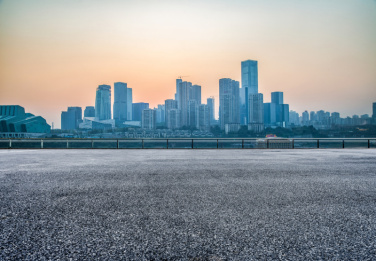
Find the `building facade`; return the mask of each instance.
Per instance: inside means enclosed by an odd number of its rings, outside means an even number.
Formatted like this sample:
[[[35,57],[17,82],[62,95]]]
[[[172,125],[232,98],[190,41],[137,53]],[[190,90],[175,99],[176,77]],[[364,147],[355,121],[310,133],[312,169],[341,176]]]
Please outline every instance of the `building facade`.
[[[219,105],[219,118],[221,131],[225,129],[225,125],[231,123],[240,123],[240,116],[239,111],[240,107],[239,100],[239,82],[228,78],[224,78],[219,80],[219,96],[220,100]]]
[[[144,109],[142,112],[142,128],[147,129],[155,129],[156,127],[156,110],[152,109]]]
[[[259,93],[255,94],[249,94],[249,113],[248,126],[248,130],[251,130],[255,132],[262,132],[264,129],[264,111],[263,98],[263,94]]]
[[[93,106],[86,106],[85,110],[84,111],[84,117],[95,117],[95,107]]]
[[[99,85],[96,91],[95,112],[95,117],[99,120],[107,120],[111,119],[111,86],[109,85]]]
[[[133,103],[132,106],[132,120],[135,121],[142,121],[142,111],[146,109],[149,109],[149,103],[139,102],[141,103]]]
[[[246,125],[248,122],[249,112],[248,114],[249,108],[248,104],[249,100],[249,94],[258,94],[258,62],[254,60],[247,60],[241,62],[241,80],[240,101],[241,107],[240,111],[241,115],[241,124]]]

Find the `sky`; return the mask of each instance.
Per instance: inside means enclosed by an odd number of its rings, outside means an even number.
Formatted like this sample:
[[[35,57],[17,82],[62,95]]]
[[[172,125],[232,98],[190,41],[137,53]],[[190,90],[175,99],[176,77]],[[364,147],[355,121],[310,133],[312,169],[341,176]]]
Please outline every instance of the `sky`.
[[[151,107],[164,104],[164,100],[173,98],[175,91],[175,79],[180,76],[185,80],[202,86],[202,102],[206,103],[206,97],[215,96],[217,110],[219,101],[219,78],[228,78],[241,81],[241,62],[248,59],[257,60],[259,67],[259,92],[264,94],[264,102],[270,102],[270,93],[274,91],[284,91],[284,102],[290,104],[290,109],[298,112],[323,110],[333,112],[340,112],[342,117],[372,113],[372,102],[376,102],[376,0],[222,0],[159,1],[95,0],[0,0],[0,105],[22,105],[28,112],[45,117],[48,123],[60,129],[60,114],[70,106],[94,106],[97,85],[125,81],[133,91],[133,102],[149,102]]]

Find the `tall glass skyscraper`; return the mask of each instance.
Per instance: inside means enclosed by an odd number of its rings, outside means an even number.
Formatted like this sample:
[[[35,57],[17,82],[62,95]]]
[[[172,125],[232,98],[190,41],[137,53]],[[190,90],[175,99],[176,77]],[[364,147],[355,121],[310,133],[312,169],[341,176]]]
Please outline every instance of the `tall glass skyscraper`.
[[[128,95],[127,87],[127,83],[120,82],[116,82],[115,84],[114,82],[114,94],[113,115],[113,119],[117,122],[121,123],[127,120],[127,93]]]
[[[207,104],[209,112],[209,118],[210,124],[214,124],[215,120],[215,101],[214,97],[209,97],[211,98],[207,98]]]
[[[95,117],[99,120],[106,120],[111,119],[111,86],[109,85],[99,85],[96,91],[95,112]]]
[[[189,125],[188,120],[188,105],[189,97],[192,85],[192,84],[193,83],[184,81],[179,83],[178,90],[179,95],[178,100],[178,108],[180,109],[181,115],[180,119],[181,121],[181,126],[187,126]]]
[[[226,124],[235,123],[240,123],[239,104],[239,82],[228,78],[224,78],[219,80],[219,96],[220,100],[219,105],[219,112],[220,128],[223,130]]]
[[[249,94],[258,94],[258,62],[254,60],[247,60],[241,62],[241,81],[242,87],[240,92],[241,114],[241,124],[248,124],[249,118]]]

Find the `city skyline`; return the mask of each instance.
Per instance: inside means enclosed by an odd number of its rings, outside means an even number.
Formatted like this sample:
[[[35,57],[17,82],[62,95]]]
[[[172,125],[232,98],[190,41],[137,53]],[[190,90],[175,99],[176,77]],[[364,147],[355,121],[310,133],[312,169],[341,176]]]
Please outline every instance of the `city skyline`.
[[[264,102],[271,102],[270,92],[284,91],[285,103],[290,105],[290,109],[298,112],[323,110],[340,113],[342,117],[372,113],[371,105],[376,99],[376,34],[374,30],[376,1],[338,1],[309,3],[296,1],[287,1],[282,4],[276,1],[218,1],[214,7],[212,1],[183,3],[178,1],[147,2],[144,6],[132,1],[111,1],[112,5],[105,5],[98,1],[70,1],[49,3],[35,0],[32,4],[25,1],[0,1],[0,8],[0,104],[9,105],[19,104],[46,118],[49,124],[54,123],[55,128],[60,128],[60,113],[70,107],[78,106],[83,108],[95,105],[95,89],[101,84],[111,85],[115,82],[125,82],[133,91],[133,103],[148,102],[152,108],[168,99],[173,99],[176,91],[176,78],[182,75],[183,80],[202,86],[202,101],[211,96],[215,97],[216,115],[218,119],[219,92],[218,79],[229,78],[241,82],[240,62],[249,59],[258,60],[258,92],[264,94]],[[110,95],[112,105],[114,95]],[[230,17],[226,21],[221,17]]]

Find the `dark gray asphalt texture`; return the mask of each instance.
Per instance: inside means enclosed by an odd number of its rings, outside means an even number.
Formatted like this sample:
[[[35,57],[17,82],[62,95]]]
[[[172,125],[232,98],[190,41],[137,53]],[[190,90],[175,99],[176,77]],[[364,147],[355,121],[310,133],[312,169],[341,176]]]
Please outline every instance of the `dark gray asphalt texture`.
[[[0,260],[218,260],[376,260],[376,149],[332,150],[0,150]]]

